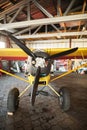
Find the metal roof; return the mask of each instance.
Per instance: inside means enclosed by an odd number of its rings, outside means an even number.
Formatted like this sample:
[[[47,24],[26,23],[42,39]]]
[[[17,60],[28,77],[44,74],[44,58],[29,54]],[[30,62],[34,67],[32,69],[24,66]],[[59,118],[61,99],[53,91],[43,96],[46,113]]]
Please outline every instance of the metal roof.
[[[11,32],[14,35],[21,39],[36,39],[32,36],[38,34],[38,38],[49,39],[49,35],[53,35],[52,39],[59,39],[61,38],[66,39],[71,37],[74,38],[78,38],[87,37],[87,14],[87,0],[0,0],[0,32],[2,32],[2,30],[6,30]],[[58,34],[58,35],[55,34],[59,33]],[[42,35],[42,37],[39,36]],[[20,34],[20,38],[19,36]],[[58,36],[59,34],[59,38]]]

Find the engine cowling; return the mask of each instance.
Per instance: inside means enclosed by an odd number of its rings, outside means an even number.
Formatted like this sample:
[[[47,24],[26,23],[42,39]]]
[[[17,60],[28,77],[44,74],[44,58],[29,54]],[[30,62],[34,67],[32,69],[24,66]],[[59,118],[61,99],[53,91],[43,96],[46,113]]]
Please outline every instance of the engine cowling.
[[[33,77],[36,73],[37,68],[40,66],[41,70],[41,72],[40,76],[42,77],[46,76],[50,73],[51,65],[51,61],[50,60],[46,61],[45,58],[46,58],[50,55],[43,51],[36,51],[38,50],[34,51],[35,56],[36,54],[36,59],[34,60],[33,58],[31,61],[31,72],[30,72],[32,76],[33,74]]]

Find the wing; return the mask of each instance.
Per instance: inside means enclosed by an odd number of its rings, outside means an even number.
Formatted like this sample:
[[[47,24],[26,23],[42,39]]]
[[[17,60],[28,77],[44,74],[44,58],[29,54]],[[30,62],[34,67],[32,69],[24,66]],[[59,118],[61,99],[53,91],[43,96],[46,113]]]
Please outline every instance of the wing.
[[[24,59],[28,58],[28,56],[22,49],[18,48],[7,48],[3,49],[0,49],[0,59],[5,60],[26,60]],[[73,59],[77,58],[78,59],[82,59],[87,58],[87,48],[79,48],[78,50],[72,53],[65,56],[60,57],[60,59]],[[49,49],[44,49],[44,51],[48,53],[50,55],[54,55],[54,54],[63,52],[68,50],[69,49],[71,48],[51,48]]]
[[[74,58],[78,59],[82,59],[87,58],[87,48],[79,48],[78,50],[74,52],[64,56],[59,57],[58,59],[76,59]],[[68,50],[72,48],[52,48],[50,49],[44,49],[44,51],[48,53],[50,55],[55,55],[55,54],[63,52]],[[56,59],[57,59],[57,58],[56,57]]]
[[[18,48],[7,48],[3,49],[0,49],[0,59],[3,60],[26,60],[24,59],[28,58],[28,56],[22,49]]]

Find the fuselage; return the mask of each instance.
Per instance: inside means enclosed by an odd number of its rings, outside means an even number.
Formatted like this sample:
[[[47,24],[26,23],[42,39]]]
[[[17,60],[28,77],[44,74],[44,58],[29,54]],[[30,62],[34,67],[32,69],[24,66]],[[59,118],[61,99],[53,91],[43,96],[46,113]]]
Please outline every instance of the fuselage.
[[[29,82],[31,85],[34,83],[35,78],[38,66],[39,67],[41,68],[40,74],[39,83],[38,85],[42,86],[46,85],[47,86],[50,80],[50,75],[51,65],[51,61],[49,60],[46,61],[45,58],[47,58],[49,56],[46,52],[39,50],[41,51],[36,51],[38,50],[34,51],[35,56],[36,54],[36,59],[32,59],[31,57],[31,66],[29,67],[31,67],[30,71],[30,75],[28,76]]]

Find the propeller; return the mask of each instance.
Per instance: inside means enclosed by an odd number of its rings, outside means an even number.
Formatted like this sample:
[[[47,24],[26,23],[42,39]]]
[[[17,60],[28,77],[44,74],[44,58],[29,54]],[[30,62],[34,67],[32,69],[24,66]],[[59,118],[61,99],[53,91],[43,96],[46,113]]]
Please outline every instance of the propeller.
[[[8,36],[22,49],[24,49],[22,50],[34,59],[34,60],[38,57],[35,55],[36,54],[32,52],[28,47],[23,44],[23,42],[22,42],[18,39],[12,35],[10,34],[12,33],[7,32]],[[67,55],[74,52],[79,48],[77,46],[76,48],[70,49],[69,50],[58,53],[55,54],[47,57],[44,59],[47,60],[57,58]]]
[[[34,106],[36,95],[36,94],[38,87],[39,80],[40,76],[41,69],[42,68],[38,67],[36,73],[34,82],[33,87],[32,95],[31,100],[32,106]]]
[[[57,58],[67,55],[74,52],[79,48],[77,46],[76,48],[70,49],[69,50],[58,53],[57,53],[53,55],[49,56],[46,58],[44,59],[47,60]]]
[[[22,50],[34,59],[36,58],[36,55],[26,46],[25,46],[23,42],[22,42],[18,39],[14,37],[14,36],[7,32],[9,37],[22,49],[24,49]]]

